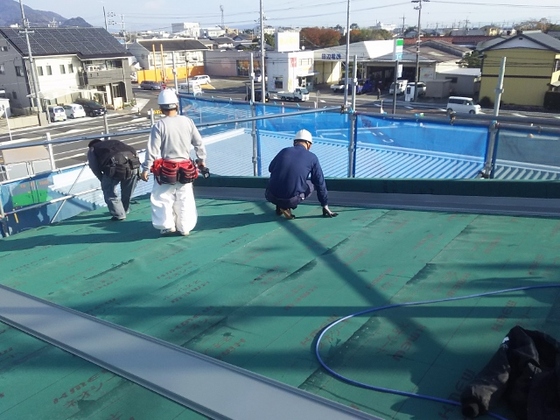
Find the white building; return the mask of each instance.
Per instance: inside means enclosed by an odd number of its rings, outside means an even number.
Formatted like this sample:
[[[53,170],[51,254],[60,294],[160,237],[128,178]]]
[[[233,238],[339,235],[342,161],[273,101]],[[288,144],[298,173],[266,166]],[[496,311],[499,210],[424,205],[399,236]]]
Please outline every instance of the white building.
[[[198,38],[200,34],[200,25],[197,23],[182,22],[184,23],[172,23],[172,31],[173,35],[179,35],[188,38]]]
[[[215,38],[222,37],[226,35],[226,33],[225,29],[219,26],[212,26],[214,27],[210,27],[200,28],[199,35],[202,38]]]

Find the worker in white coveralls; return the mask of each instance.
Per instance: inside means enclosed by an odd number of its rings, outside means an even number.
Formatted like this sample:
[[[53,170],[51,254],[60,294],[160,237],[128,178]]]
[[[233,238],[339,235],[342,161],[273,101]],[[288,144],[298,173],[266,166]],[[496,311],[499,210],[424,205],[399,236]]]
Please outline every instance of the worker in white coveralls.
[[[186,236],[197,225],[197,212],[192,182],[198,175],[197,169],[191,159],[191,152],[193,148],[196,154],[198,167],[203,171],[206,157],[206,151],[200,134],[193,121],[187,117],[179,114],[179,99],[172,89],[163,89],[158,97],[158,104],[165,117],[161,118],[152,128],[146,150],[145,159],[142,165],[141,179],[148,181],[150,171],[154,174],[155,179],[151,195],[152,223],[155,228],[160,230],[162,235],[180,234]]]

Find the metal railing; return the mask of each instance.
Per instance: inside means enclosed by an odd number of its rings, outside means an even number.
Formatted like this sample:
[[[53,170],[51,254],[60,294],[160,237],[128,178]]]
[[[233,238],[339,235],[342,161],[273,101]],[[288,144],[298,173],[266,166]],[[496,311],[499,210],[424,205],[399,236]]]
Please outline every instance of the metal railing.
[[[301,128],[309,129],[315,135],[314,152],[320,157],[326,177],[392,177],[391,174],[416,178],[433,177],[434,171],[430,166],[439,165],[437,178],[452,178],[492,178],[500,174],[500,162],[507,162],[521,172],[530,173],[538,180],[541,173],[543,179],[560,179],[560,166],[546,158],[560,155],[560,121],[533,119],[531,124],[523,124],[521,119],[502,117],[497,121],[495,117],[478,116],[453,119],[421,115],[364,114],[338,108],[303,109],[278,105],[251,104],[180,96],[183,112],[193,118],[205,139],[221,139],[208,145],[214,152],[209,157],[224,155],[223,159],[237,160],[236,150],[230,133],[236,130],[250,139],[241,146],[240,159],[250,159],[250,173],[236,173],[235,167],[228,173],[225,163],[216,161],[213,172],[219,175],[264,176],[263,169],[280,147],[291,144],[291,135]],[[39,211],[42,225],[73,216],[75,211],[63,211],[64,203],[78,201],[77,210],[91,209],[104,205],[97,179],[92,176],[85,163],[63,168],[56,167],[53,145],[91,140],[100,137],[120,138],[149,133],[149,128],[112,133],[107,129],[104,133],[53,139],[48,134],[44,140],[14,144],[0,144],[0,151],[16,148],[46,147],[51,165],[51,172],[0,182],[0,225],[4,236],[18,230],[14,223],[23,229],[34,226],[23,225],[19,219],[36,218]],[[543,149],[541,153],[534,153],[535,159],[513,154],[515,150],[530,150],[536,146]],[[149,185],[143,185],[137,195],[149,192]],[[458,168],[462,166],[466,168],[462,173]],[[422,165],[427,165],[423,173]]]

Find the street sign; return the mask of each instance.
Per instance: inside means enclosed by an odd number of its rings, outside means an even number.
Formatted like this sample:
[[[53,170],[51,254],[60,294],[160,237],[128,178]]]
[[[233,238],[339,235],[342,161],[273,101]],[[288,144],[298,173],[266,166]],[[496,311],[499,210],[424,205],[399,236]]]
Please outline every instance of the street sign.
[[[393,59],[396,61],[401,61],[402,59],[403,53],[404,39],[400,38],[394,40],[394,44]]]

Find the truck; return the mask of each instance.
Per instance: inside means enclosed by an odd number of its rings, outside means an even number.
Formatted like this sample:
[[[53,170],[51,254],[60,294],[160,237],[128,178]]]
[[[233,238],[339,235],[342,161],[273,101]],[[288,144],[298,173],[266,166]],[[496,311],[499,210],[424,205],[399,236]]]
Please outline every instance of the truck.
[[[275,93],[275,97],[280,100],[285,101],[302,101],[300,102],[308,101],[310,96],[309,92],[306,88],[297,87],[294,91],[290,92],[286,91],[280,91]]]
[[[389,90],[389,94],[394,94],[395,90],[395,86],[396,88],[396,93],[397,95],[401,95],[405,93],[408,82],[409,81],[404,79],[400,79],[395,82],[392,83]]]

